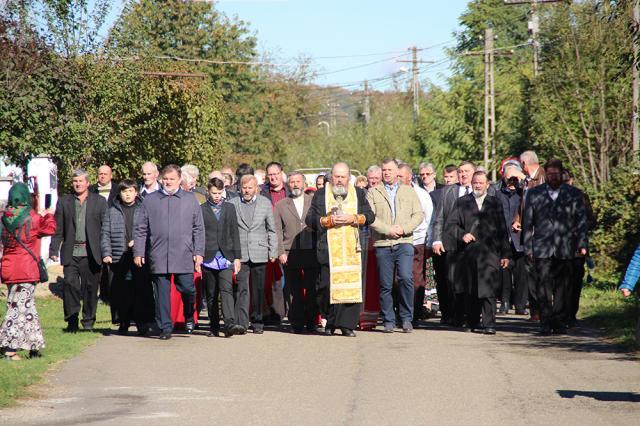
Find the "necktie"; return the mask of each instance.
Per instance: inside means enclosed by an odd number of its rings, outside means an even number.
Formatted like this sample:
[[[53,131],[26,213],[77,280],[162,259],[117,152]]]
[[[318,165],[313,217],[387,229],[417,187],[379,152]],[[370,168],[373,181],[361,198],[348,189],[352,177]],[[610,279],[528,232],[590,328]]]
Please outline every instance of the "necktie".
[[[465,189],[465,195],[468,195],[470,193],[470,189],[469,186],[466,186]]]

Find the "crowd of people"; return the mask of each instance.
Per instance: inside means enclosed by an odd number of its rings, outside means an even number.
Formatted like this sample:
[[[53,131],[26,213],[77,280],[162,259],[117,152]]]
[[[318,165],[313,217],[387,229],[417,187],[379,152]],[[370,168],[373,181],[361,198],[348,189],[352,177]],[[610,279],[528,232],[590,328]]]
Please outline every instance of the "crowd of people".
[[[52,235],[49,257],[63,265],[63,313],[68,332],[94,328],[99,298],[110,304],[112,321],[123,335],[135,324],[138,335],[158,334],[161,340],[170,339],[177,325],[193,334],[205,309],[209,318],[208,337],[262,334],[267,326],[281,327],[286,317],[294,333],[340,334],[353,337],[356,329],[364,330],[379,326],[386,334],[399,330],[408,333],[433,313],[425,308],[425,295],[435,288],[441,323],[460,330],[496,334],[496,316],[512,311],[540,324],[541,334],[564,334],[575,323],[588,248],[588,230],[595,225],[587,194],[572,185],[571,174],[559,160],[550,159],[542,166],[532,150],[504,160],[499,169],[500,179],[492,183],[487,171],[469,161],[444,167],[440,184],[435,166],[424,162],[416,168],[391,157],[368,169],[365,176],[353,177],[349,166],[341,161],[310,183],[300,171],[286,171],[275,161],[256,171],[248,164],[211,171],[203,188],[198,168],[192,165],[165,165],[161,171],[150,161],[141,166],[141,180],[125,179],[115,183],[110,166],[100,166],[93,186],[86,170],[74,170],[71,193],[61,196],[54,211],[34,212],[26,185],[14,184],[2,220],[2,281],[9,285],[8,313],[0,331],[0,343],[5,355],[14,360],[21,348],[37,355],[44,345],[33,297],[40,264],[40,237]]]

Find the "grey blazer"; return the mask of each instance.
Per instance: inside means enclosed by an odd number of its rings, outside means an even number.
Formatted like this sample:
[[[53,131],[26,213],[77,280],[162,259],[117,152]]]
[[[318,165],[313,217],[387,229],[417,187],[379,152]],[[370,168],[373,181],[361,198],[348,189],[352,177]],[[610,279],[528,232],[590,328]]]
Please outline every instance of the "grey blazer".
[[[228,201],[230,203],[234,205],[237,214],[241,249],[241,261],[246,262],[263,263],[268,262],[270,258],[276,258],[278,255],[278,245],[274,217],[271,203],[265,196],[257,195],[255,210],[252,220],[245,218],[241,206],[241,197],[236,197]]]
[[[582,192],[566,184],[560,185],[558,197],[554,203],[549,194],[549,185],[545,183],[529,190],[525,198],[525,205],[523,223],[523,231],[525,251],[527,255],[532,255],[536,258],[543,258],[574,259],[578,250],[582,248],[588,248],[586,211]]]

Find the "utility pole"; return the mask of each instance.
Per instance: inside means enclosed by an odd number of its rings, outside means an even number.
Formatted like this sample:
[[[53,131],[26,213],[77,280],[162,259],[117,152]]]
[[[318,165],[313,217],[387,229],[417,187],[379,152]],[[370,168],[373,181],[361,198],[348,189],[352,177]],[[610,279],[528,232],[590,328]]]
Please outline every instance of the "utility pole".
[[[485,71],[484,94],[484,166],[486,170],[489,170],[489,151],[491,146],[492,159],[495,154],[495,148],[492,144],[493,137],[495,130],[495,107],[494,96],[495,92],[493,86],[494,79],[493,76],[493,51],[494,45],[493,32],[493,28],[486,28],[484,38],[484,57]],[[492,173],[492,180],[495,180],[495,169]]]
[[[413,105],[413,117],[414,123],[417,122],[419,115],[419,96],[420,92],[419,79],[419,71],[418,64],[430,64],[435,62],[433,61],[428,61],[418,60],[417,53],[418,49],[415,45],[409,49],[412,51],[412,61],[403,60],[399,60],[395,62],[402,63],[412,63],[412,83]]]
[[[504,5],[522,5],[527,4],[531,5],[531,21],[528,22],[528,29],[531,35],[531,42],[533,49],[533,65],[534,77],[537,77],[539,73],[540,47],[539,36],[539,25],[540,19],[538,13],[538,5],[544,3],[558,3],[566,0],[504,0]]]
[[[633,95],[632,128],[632,164],[637,164],[638,160],[638,156],[640,149],[640,132],[638,119],[640,91],[639,71],[638,68],[639,64],[640,48],[639,44],[640,42],[640,0],[634,0],[633,17],[633,53],[634,51],[632,73]],[[638,330],[640,330],[640,322],[639,326]]]
[[[364,118],[365,126],[369,124],[370,120],[370,110],[369,91],[368,82],[366,79],[364,82],[364,101],[363,114]]]
[[[337,125],[337,107],[340,105],[334,102],[330,102],[332,103],[329,103],[330,115],[330,128],[333,135],[337,134],[336,133]]]

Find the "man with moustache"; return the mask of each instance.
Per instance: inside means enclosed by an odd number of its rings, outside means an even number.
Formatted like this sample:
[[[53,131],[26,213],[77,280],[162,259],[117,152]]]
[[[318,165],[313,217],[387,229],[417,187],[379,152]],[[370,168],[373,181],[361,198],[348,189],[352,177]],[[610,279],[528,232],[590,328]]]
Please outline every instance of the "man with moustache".
[[[319,273],[319,266],[316,255],[315,235],[305,222],[314,195],[304,193],[305,185],[305,176],[300,172],[295,171],[289,174],[288,183],[290,196],[276,203],[274,211],[276,232],[278,237],[278,258],[284,270],[285,284],[288,290],[284,292],[291,295],[290,307],[288,317],[294,332],[298,334],[304,332],[305,328],[309,332],[315,332],[316,326],[316,316],[318,312],[316,297],[316,284]]]
[[[236,277],[236,282],[238,287],[235,308],[236,319],[235,334],[245,334],[249,326],[249,309],[251,305],[251,324],[254,334],[263,334],[264,328],[262,309],[265,298],[264,284],[267,264],[276,261],[278,250],[278,244],[273,213],[271,204],[267,198],[258,194],[257,179],[252,175],[242,175],[240,182],[241,197],[233,198],[230,202],[236,209],[241,251],[241,268]]]
[[[332,168],[330,181],[315,194],[305,223],[315,231],[317,238],[317,255],[320,266],[320,283],[318,289],[320,301],[320,311],[328,318],[324,334],[331,335],[339,328],[344,336],[355,337],[354,330],[358,322],[362,305],[362,282],[363,254],[367,245],[358,227],[371,224],[375,217],[367,201],[364,190],[349,184],[350,170],[346,163],[337,163]]]
[[[438,298],[442,315],[441,322],[459,327],[463,327],[465,310],[464,301],[464,287],[456,278],[456,268],[459,262],[459,252],[455,232],[454,221],[457,216],[457,210],[456,199],[472,193],[471,180],[476,167],[472,162],[462,161],[458,167],[457,174],[459,183],[446,186],[442,188],[441,198],[436,207],[434,217],[432,250],[434,254],[444,265],[440,272],[436,268],[436,279]]]
[[[100,242],[103,216],[108,207],[104,197],[89,191],[88,173],[79,168],[73,172],[72,182],[74,194],[66,195],[59,199],[55,210],[56,232],[51,241],[49,257],[54,261],[60,260],[64,272],[63,296],[64,318],[68,325],[65,331],[76,332],[79,328],[79,314],[82,306],[82,327],[88,330],[93,329],[96,319],[99,279],[102,266],[102,259]]]
[[[588,247],[587,228],[587,216],[582,192],[571,186],[564,183],[562,179],[563,166],[561,160],[551,159],[544,165],[547,182],[527,191],[523,224],[524,245],[526,254],[532,262],[538,275],[538,301],[540,305],[541,334],[547,335],[551,333],[566,334],[571,310],[570,294],[572,273],[572,266],[577,256],[586,256]]]
[[[96,184],[90,186],[89,191],[104,197],[109,207],[113,204],[113,202],[119,195],[118,185],[112,182],[113,175],[111,167],[107,165],[103,165],[98,168],[98,180]]]
[[[485,171],[475,171],[471,182],[474,192],[456,199],[455,217],[451,217],[455,231],[459,255],[456,270],[456,277],[463,286],[466,299],[465,306],[468,330],[480,329],[480,318],[482,318],[482,326],[485,334],[495,334],[496,296],[500,281],[500,269],[507,268],[509,264],[510,250],[501,202],[495,197],[487,194],[490,182]]]

